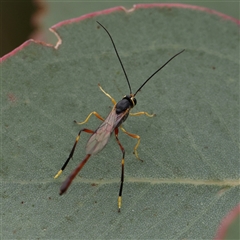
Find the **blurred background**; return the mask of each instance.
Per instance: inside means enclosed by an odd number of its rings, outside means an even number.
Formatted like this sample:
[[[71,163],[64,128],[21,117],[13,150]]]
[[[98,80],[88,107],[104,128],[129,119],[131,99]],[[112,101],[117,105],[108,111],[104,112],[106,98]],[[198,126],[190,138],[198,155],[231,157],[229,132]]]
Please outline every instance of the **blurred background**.
[[[128,1],[123,1],[111,0],[110,2],[94,1],[90,0],[87,2],[76,0],[72,2],[66,0],[58,1],[53,0],[49,1],[37,0],[24,0],[26,1],[18,0],[1,0],[0,7],[0,27],[1,31],[0,38],[0,57],[10,52],[27,40],[31,38],[47,42],[55,45],[57,40],[54,34],[49,31],[49,28],[59,22],[68,19],[78,17],[85,14],[117,6],[123,6],[126,8],[131,8],[134,4],[141,3],[141,0],[137,2],[132,0]],[[240,1],[208,1],[200,0],[198,1],[179,1],[177,3],[190,4],[209,8],[233,17],[239,20],[240,10]],[[144,3],[167,3],[172,1],[153,1],[145,0]]]

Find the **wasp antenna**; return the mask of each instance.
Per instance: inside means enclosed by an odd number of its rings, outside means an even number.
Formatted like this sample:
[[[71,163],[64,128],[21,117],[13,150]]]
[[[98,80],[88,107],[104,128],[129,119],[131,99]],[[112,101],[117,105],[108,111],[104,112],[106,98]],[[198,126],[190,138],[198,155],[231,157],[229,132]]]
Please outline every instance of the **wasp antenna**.
[[[131,95],[132,93],[132,92],[129,80],[123,65],[117,50],[114,42],[113,39],[108,31],[101,23],[97,21],[97,22],[106,32],[109,36],[113,45],[114,49],[120,63],[125,76],[129,87],[130,93]]]
[[[157,73],[164,67],[172,60],[177,56],[186,50],[184,48],[183,50],[176,54],[172,57],[164,64],[156,71],[143,83],[135,93],[134,96],[136,96],[136,95],[148,81]]]

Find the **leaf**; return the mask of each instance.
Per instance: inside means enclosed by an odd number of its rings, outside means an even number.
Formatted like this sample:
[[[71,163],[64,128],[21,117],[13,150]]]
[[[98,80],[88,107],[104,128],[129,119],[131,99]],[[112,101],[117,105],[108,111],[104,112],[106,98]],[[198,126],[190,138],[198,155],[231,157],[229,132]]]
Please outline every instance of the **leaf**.
[[[61,38],[60,45],[56,48],[35,42],[29,41],[4,58],[1,65],[2,93],[2,134],[3,138],[2,159],[2,235],[4,239],[24,239],[28,238],[55,239],[130,239],[212,239],[222,218],[239,200],[239,65],[238,24],[223,16],[181,7],[153,7],[153,5],[138,5],[134,11],[125,12],[120,8],[105,11],[61,23],[53,28]],[[85,156],[84,147],[89,136],[82,134],[73,159],[59,178],[55,181],[53,178],[68,156],[80,127],[74,124],[72,120],[83,121],[91,111],[98,111],[101,116],[106,117],[112,108],[111,101],[98,89],[98,83],[117,101],[130,92],[109,38],[102,28],[98,28],[96,21],[101,22],[109,31],[113,37],[130,80],[133,92],[157,69],[171,57],[182,49],[186,49],[184,53],[177,57],[152,79],[136,96],[138,103],[132,112],[145,111],[157,114],[154,118],[142,117],[129,117],[124,125],[127,131],[141,135],[141,143],[138,150],[139,156],[144,159],[143,163],[137,160],[132,153],[136,141],[120,132],[119,138],[125,149],[125,180],[123,192],[123,202],[121,214],[117,213],[117,199],[119,187],[122,154],[113,137],[102,152],[92,157],[76,178],[65,195],[60,197],[58,193],[61,183]],[[84,127],[95,130],[100,123],[98,119],[92,117]]]

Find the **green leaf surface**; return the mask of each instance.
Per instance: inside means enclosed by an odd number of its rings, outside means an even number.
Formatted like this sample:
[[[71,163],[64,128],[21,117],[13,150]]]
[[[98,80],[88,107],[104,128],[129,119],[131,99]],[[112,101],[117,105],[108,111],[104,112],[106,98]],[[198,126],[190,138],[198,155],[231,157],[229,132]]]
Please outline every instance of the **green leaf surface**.
[[[237,23],[203,11],[175,8],[141,8],[131,12],[118,10],[79,21],[72,21],[55,28],[62,41],[57,49],[31,41],[7,58],[1,63],[2,99],[2,155],[1,159],[2,193],[2,239],[172,239],[211,239],[224,215],[239,202],[239,29]],[[141,143],[137,152],[144,162],[138,161],[132,153],[136,141],[120,132],[118,137],[125,148],[125,182],[123,192],[123,203],[121,213],[117,213],[117,198],[119,189],[122,154],[113,136],[101,153],[92,157],[76,178],[65,195],[59,197],[58,192],[62,182],[85,156],[84,147],[89,136],[82,134],[73,159],[59,178],[55,180],[53,178],[68,156],[77,134],[82,127],[74,124],[72,120],[83,121],[91,111],[96,111],[105,118],[111,110],[112,103],[98,88],[98,83],[118,101],[130,92],[109,38],[102,28],[98,28],[96,20],[102,23],[112,34],[129,77],[133,92],[157,69],[177,52],[186,49],[184,53],[176,58],[152,79],[136,96],[138,103],[132,112],[145,111],[157,114],[153,119],[145,116],[129,117],[124,124],[126,131],[141,135]],[[84,127],[95,130],[101,122],[93,116]]]

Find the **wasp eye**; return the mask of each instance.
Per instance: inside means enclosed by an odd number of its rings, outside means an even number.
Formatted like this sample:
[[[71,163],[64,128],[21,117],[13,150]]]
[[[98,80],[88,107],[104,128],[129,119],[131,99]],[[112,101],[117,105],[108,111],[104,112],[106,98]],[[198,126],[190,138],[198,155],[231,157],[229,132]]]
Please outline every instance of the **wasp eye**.
[[[134,98],[133,97],[134,105],[136,105],[137,104],[137,100]]]

